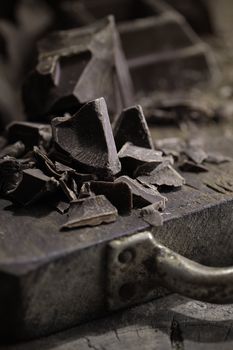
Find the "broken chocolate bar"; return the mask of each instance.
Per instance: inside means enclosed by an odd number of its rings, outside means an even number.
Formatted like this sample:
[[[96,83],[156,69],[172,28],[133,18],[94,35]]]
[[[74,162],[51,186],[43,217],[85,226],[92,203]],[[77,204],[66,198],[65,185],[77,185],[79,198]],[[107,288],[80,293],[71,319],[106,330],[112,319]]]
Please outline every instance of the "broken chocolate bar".
[[[85,28],[59,32],[51,34],[39,44],[39,61],[35,71],[29,77],[25,83],[24,90],[24,100],[28,116],[35,116],[42,115],[54,112],[60,113],[69,111],[74,112],[85,103],[101,96],[105,97],[111,114],[118,113],[125,105],[125,107],[133,103],[133,89],[127,66],[124,57],[113,17],[109,17],[92,25]]]
[[[54,156],[62,155],[63,159],[68,164],[73,164],[73,166],[77,171],[93,173],[103,177],[107,177],[115,175],[120,172],[121,166],[118,158],[106,104],[104,99],[100,98],[85,105],[72,117],[56,118],[53,120],[52,125],[55,148],[57,152]]]
[[[154,186],[154,190],[152,187],[148,188],[145,187],[136,180],[130,178],[130,177],[126,176],[122,176],[115,180],[115,182],[122,182],[127,184],[130,188],[132,192],[133,196],[133,206],[136,207],[143,207],[146,205],[156,203],[159,201],[161,202],[161,207],[165,209],[166,198],[159,193],[155,187]]]
[[[113,182],[115,183],[108,182],[98,181],[94,181],[90,183],[91,192],[92,191],[97,195],[103,194],[117,209],[120,215],[129,214],[130,214],[131,210],[133,206],[132,193],[130,188],[129,185],[123,182]]]
[[[13,143],[19,140],[23,142],[26,147],[26,149],[30,149],[34,146],[43,146],[44,148],[48,148],[50,144],[52,136],[51,126],[47,124],[32,123],[28,122],[14,122],[9,125],[7,129],[8,131],[8,139],[10,143]]]
[[[36,201],[42,197],[54,192],[55,192],[58,187],[59,183],[53,178],[46,176],[41,170],[34,168],[36,169],[31,169],[23,170],[22,175],[22,179],[14,191],[11,192],[10,195],[13,201],[25,206],[30,204]]]
[[[158,186],[175,187],[180,187],[185,184],[185,179],[169,164],[161,164],[153,170],[150,174],[142,176],[140,176],[137,178],[140,183],[146,184],[150,184]]]
[[[126,142],[130,142],[137,146],[147,148],[154,149],[152,138],[144,115],[141,106],[133,106],[135,107],[128,108],[122,111],[120,115],[116,120],[114,124],[114,136],[117,148],[119,151]]]
[[[110,223],[115,221],[118,215],[117,210],[106,198],[106,197],[101,195],[101,196],[92,197],[72,203],[69,213],[69,218],[67,222],[62,226],[62,229],[72,229],[85,226],[95,226],[99,225],[103,223]]]

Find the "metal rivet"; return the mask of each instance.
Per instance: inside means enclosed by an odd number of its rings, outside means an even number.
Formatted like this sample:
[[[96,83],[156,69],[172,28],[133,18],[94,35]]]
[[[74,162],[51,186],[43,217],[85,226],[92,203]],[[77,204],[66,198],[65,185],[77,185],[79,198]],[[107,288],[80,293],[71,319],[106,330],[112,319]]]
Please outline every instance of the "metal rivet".
[[[132,261],[134,257],[134,254],[132,250],[127,249],[123,251],[119,254],[118,258],[119,262],[124,264],[128,263]]]

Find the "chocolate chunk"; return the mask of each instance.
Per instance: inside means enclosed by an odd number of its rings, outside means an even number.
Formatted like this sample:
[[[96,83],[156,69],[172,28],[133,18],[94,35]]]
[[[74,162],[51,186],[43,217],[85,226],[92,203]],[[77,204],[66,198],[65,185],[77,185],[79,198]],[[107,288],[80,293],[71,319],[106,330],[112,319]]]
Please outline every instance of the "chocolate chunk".
[[[147,175],[149,175],[159,164],[163,164],[163,166],[168,165],[172,165],[174,164],[174,160],[173,156],[167,156],[162,158],[163,160],[163,161],[159,163],[153,162],[149,163],[145,163],[137,167],[133,174],[133,177],[136,178],[140,176]]]
[[[142,207],[146,205],[156,203],[159,201],[161,202],[161,207],[165,207],[166,199],[166,198],[161,195],[160,194],[155,187],[154,190],[152,187],[148,188],[146,188],[136,180],[134,180],[127,176],[122,176],[115,180],[115,182],[122,182],[127,184],[130,188],[132,192],[133,196],[133,206],[136,207]]]
[[[95,182],[94,181],[90,183],[91,190],[97,195],[104,195],[117,209],[120,215],[121,214],[130,214],[133,204],[132,193],[130,188],[128,184],[119,182],[111,183],[113,182],[105,182],[101,181]]]
[[[114,136],[117,148],[119,151],[123,145],[127,142],[131,142],[136,146],[144,147],[145,148],[154,149],[152,138],[144,115],[141,106],[136,106],[129,108],[125,109],[120,115],[116,121],[114,125]]]
[[[85,105],[72,117],[69,118],[65,117],[64,120],[61,118],[54,119],[52,123],[54,141],[56,150],[65,157],[68,164],[72,163],[74,168],[78,171],[93,173],[103,177],[112,176],[120,172],[121,166],[118,158],[105,100],[101,98],[90,102]]]
[[[42,146],[46,148],[48,148],[51,141],[52,135],[51,126],[49,125],[36,123],[24,122],[12,122],[8,127],[8,139],[10,143],[13,143],[19,140],[23,142],[26,147],[26,149],[30,149],[34,146]]]
[[[25,206],[30,204],[40,199],[40,198],[55,192],[59,185],[57,181],[53,178],[46,176],[41,170],[34,168],[36,169],[31,169],[23,170],[22,179],[16,189],[11,193],[11,197],[13,201]]]
[[[109,223],[114,222],[117,218],[117,214],[118,216],[117,210],[105,197],[101,195],[102,196],[91,197],[71,204],[71,207],[69,213],[69,218],[67,222],[62,226],[62,229],[72,229],[85,226],[95,226],[100,225],[103,223]]]
[[[14,191],[22,179],[22,167],[19,161],[14,158],[7,157],[3,159],[0,159],[0,191],[3,195],[8,194],[13,191]]]
[[[17,158],[20,158],[23,154],[24,156],[25,150],[25,145],[20,141],[18,141],[11,145],[9,145],[7,146],[0,151],[0,158],[4,158],[6,156]]]
[[[204,160],[208,157],[206,152],[202,149],[194,146],[195,147],[190,147],[186,148],[184,152],[189,159],[195,163],[199,165],[199,164],[203,163]]]
[[[24,101],[26,105],[27,115],[32,116],[45,115],[54,112],[60,113],[69,111],[74,112],[82,105],[87,102],[101,96],[105,97],[111,114],[119,113],[123,106],[127,106],[131,104],[133,100],[133,92],[131,80],[121,46],[118,34],[116,30],[113,17],[108,17],[85,28],[52,33],[39,44],[39,61],[35,71],[29,77],[25,83],[24,90]]]
[[[191,161],[185,161],[180,165],[179,166],[180,170],[186,172],[191,172],[195,173],[208,172],[208,169],[204,166],[200,164],[195,163]]]
[[[161,214],[157,209],[157,204],[155,204],[150,205],[141,209],[140,211],[140,215],[143,219],[145,221],[151,225],[156,227],[158,226],[162,226],[163,224],[163,219]]]
[[[146,164],[151,164],[155,167],[163,162],[162,152],[136,146],[130,143],[126,143],[121,149],[118,155],[122,165],[122,172],[125,174],[132,175],[138,167],[143,165]]]
[[[206,163],[215,164],[217,165],[220,164],[228,162],[231,162],[233,158],[225,156],[217,152],[208,152],[207,154],[207,158],[205,160]]]
[[[137,178],[141,183],[146,184],[150,184],[158,186],[179,187],[180,187],[185,184],[185,179],[169,164],[162,164],[155,168],[149,175],[141,176]]]
[[[37,147],[35,146],[33,149],[35,158],[38,166],[46,175],[54,177],[57,179],[59,178],[61,174],[57,171],[55,164],[50,160],[46,154]]]

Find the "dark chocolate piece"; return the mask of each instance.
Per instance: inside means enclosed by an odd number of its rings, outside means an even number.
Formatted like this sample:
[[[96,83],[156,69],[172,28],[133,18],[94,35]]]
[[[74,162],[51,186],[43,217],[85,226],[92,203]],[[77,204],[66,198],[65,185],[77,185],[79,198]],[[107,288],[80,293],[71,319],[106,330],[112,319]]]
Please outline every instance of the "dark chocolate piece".
[[[207,154],[207,158],[205,160],[206,163],[215,164],[217,165],[220,164],[228,162],[231,162],[233,158],[225,156],[217,152],[208,152]]]
[[[189,159],[195,163],[199,165],[205,160],[208,158],[207,153],[202,149],[198,147],[192,147],[190,146],[186,148],[184,152]]]
[[[156,203],[159,201],[161,202],[161,206],[165,208],[166,198],[161,195],[160,194],[154,186],[154,190],[152,187],[148,188],[145,187],[136,180],[134,180],[127,176],[122,176],[115,180],[115,182],[122,182],[127,184],[130,188],[132,192],[133,196],[133,206],[136,207],[143,207],[146,205]]]
[[[67,117],[54,119],[52,123],[55,146],[58,152],[63,154],[68,163],[72,163],[75,170],[80,171],[93,173],[103,177],[115,175],[120,172],[121,166],[118,158],[109,118],[106,104],[104,99],[101,98],[90,102],[85,105],[72,117],[68,118]]]
[[[155,204],[150,205],[141,209],[140,211],[140,215],[143,219],[145,221],[151,225],[156,227],[158,226],[162,226],[163,224],[163,218],[161,214],[157,209],[157,204]]]
[[[136,146],[144,147],[145,148],[154,149],[153,141],[141,106],[136,106],[129,108],[125,109],[120,115],[116,121],[114,125],[114,136],[117,148],[119,151],[123,145],[127,142],[131,142]]]
[[[177,158],[179,158],[180,154],[181,154],[185,147],[185,143],[182,139],[174,137],[172,138],[167,138],[155,141],[155,148],[161,151],[166,155],[168,156],[171,155]]]
[[[7,146],[0,151],[0,158],[4,158],[6,156],[17,158],[19,158],[24,155],[25,151],[25,146],[22,141],[18,141],[13,144]]]
[[[180,170],[184,172],[190,172],[197,173],[208,172],[208,169],[204,166],[200,164],[195,163],[191,161],[185,161],[180,165],[179,166]]]
[[[52,136],[51,126],[49,125],[36,123],[24,122],[12,122],[8,127],[8,139],[10,143],[13,143],[19,140],[21,140],[25,145],[27,149],[31,149],[34,146],[42,146],[46,148],[48,148],[50,144]]]
[[[90,183],[90,187],[93,192],[97,195],[104,195],[117,209],[120,215],[121,214],[130,214],[133,204],[132,193],[130,188],[128,184],[119,182],[113,182],[115,183],[109,182],[98,181],[94,181]]]
[[[65,180],[66,179],[60,178],[59,181],[60,186],[63,192],[67,198],[71,203],[71,201],[75,201],[77,200],[77,196],[75,192],[69,187]]]
[[[131,80],[121,46],[118,34],[116,30],[113,17],[108,17],[85,28],[52,33],[39,44],[39,61],[35,71],[30,76],[26,82],[24,88],[24,100],[26,105],[27,115],[32,116],[43,115],[54,112],[59,112],[76,111],[80,106],[89,101],[103,96],[106,100],[111,114],[118,113],[125,107],[133,103],[133,92]]]
[[[147,164],[154,167],[153,168],[162,163],[164,159],[163,160],[162,152],[149,149],[136,146],[130,143],[126,143],[121,149],[118,155],[121,162],[122,168],[122,173],[132,176],[137,168],[146,164]]]
[[[22,167],[19,161],[14,158],[8,157],[7,157],[3,159],[0,159],[0,191],[3,195],[8,194],[16,188],[22,179]]]
[[[84,200],[78,201],[76,203],[72,203],[69,213],[69,218],[67,222],[62,226],[62,229],[72,229],[81,227],[86,226],[95,226],[100,225],[103,223],[109,223],[114,222],[117,218],[118,213],[116,208],[105,198],[107,197],[100,195],[102,196],[91,197]]]
[[[35,158],[38,166],[46,175],[54,177],[57,179],[61,176],[61,173],[58,172],[55,165],[49,158],[46,154],[37,147],[35,146],[33,149]]]
[[[78,199],[88,198],[89,197],[94,196],[96,195],[92,192],[90,182],[87,182],[83,183],[80,189]]]
[[[22,179],[16,189],[11,193],[11,197],[13,201],[25,206],[30,204],[38,200],[42,197],[54,192],[55,192],[58,187],[59,183],[53,178],[46,176],[41,170],[34,168],[36,169],[31,169],[23,170]]]
[[[161,164],[152,171],[149,175],[141,176],[137,178],[141,183],[146,184],[150,184],[158,186],[176,187],[180,187],[185,184],[185,179],[169,164]]]

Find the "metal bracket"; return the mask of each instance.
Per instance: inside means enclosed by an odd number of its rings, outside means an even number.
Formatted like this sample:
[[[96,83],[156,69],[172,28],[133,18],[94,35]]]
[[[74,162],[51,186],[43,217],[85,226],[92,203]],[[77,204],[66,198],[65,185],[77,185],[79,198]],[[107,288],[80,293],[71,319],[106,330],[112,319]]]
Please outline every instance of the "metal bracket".
[[[233,299],[233,267],[221,268],[210,267],[201,265],[182,256],[174,252],[156,241],[151,232],[144,232],[111,242],[108,247],[108,279],[107,283],[109,308],[113,310],[138,303],[160,296],[165,293],[164,287],[169,290],[197,300],[218,303],[232,303]]]
[[[122,308],[128,306],[147,300],[158,297],[165,294],[165,289],[158,285],[156,289],[157,282],[158,282],[154,273],[155,266],[150,266],[154,264],[154,258],[152,259],[155,253],[154,250],[155,248],[153,242],[154,238],[150,232],[143,232],[138,234],[113,241],[109,244],[108,249],[108,305],[111,310]]]

